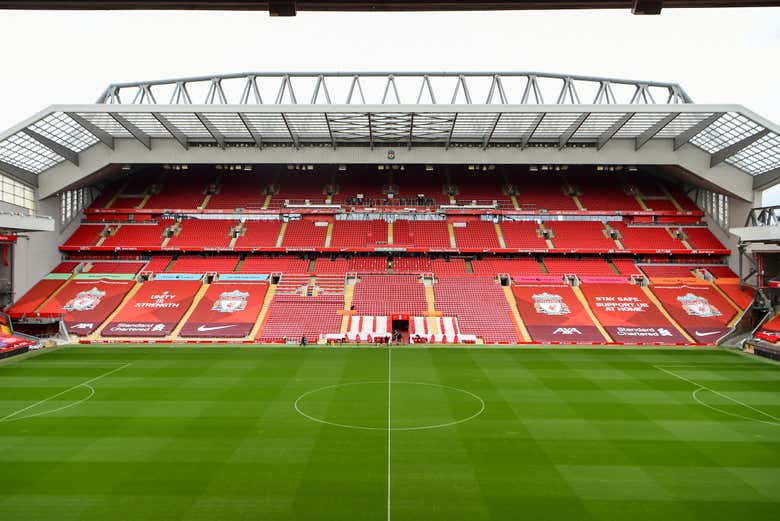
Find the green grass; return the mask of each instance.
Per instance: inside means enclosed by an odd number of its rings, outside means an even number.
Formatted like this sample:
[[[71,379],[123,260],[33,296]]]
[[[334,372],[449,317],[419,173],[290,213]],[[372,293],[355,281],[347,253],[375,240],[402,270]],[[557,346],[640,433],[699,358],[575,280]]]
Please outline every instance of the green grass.
[[[391,520],[708,520],[776,520],[780,511],[780,421],[780,369],[778,365],[719,350],[615,349],[327,349],[216,347],[203,348],[83,347],[63,349],[0,364],[0,418],[27,409],[0,422],[1,521],[32,520],[388,520],[388,442]],[[338,427],[322,421],[363,428]]]

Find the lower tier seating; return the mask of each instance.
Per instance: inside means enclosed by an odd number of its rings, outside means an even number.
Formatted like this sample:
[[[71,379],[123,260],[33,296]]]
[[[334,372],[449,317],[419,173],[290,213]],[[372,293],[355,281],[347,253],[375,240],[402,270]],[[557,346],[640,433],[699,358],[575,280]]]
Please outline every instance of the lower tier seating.
[[[309,343],[317,342],[322,334],[339,334],[342,316],[338,313],[344,306],[343,297],[334,296],[308,297],[292,295],[275,295],[268,310],[267,320],[258,340],[262,342],[278,342],[288,340],[298,342],[304,335]]]
[[[461,333],[475,335],[487,342],[501,342],[514,343],[519,340],[517,332],[511,317],[511,309],[502,289],[492,277],[440,277],[434,287],[436,311],[442,311],[445,316],[457,317]]]
[[[409,275],[365,275],[356,284],[352,303],[356,312],[362,315],[421,314],[428,310],[423,284],[419,281],[417,276]]]

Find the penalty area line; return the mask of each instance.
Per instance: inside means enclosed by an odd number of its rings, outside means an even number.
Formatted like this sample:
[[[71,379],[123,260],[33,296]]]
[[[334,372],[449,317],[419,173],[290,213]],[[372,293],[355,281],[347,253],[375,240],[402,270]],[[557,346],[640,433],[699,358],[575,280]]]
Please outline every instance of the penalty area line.
[[[679,379],[697,387],[693,392],[693,396],[695,401],[712,409],[721,412],[725,412],[710,406],[700,401],[696,395],[700,390],[705,390],[717,395],[732,402],[741,405],[774,421],[772,422],[768,422],[761,420],[756,420],[763,423],[767,423],[780,426],[780,419],[768,413],[734,398],[710,388],[667,369],[662,366],[655,365],[655,368]],[[731,413],[725,413],[733,416]]]
[[[0,422],[4,422],[15,417],[19,414],[63,395],[77,388],[86,386],[90,388],[89,384],[115,373],[133,364],[131,363],[126,363],[126,364],[95,377],[87,380],[62,391],[25,407],[0,418]]]

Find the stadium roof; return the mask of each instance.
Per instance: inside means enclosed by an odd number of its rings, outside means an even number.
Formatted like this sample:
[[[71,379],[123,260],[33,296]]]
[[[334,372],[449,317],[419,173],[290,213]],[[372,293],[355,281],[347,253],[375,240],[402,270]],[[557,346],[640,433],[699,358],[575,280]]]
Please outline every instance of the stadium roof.
[[[162,141],[173,142],[181,151],[210,145],[229,150],[239,147],[261,150],[275,147],[316,148],[434,147],[444,151],[460,147],[481,150],[508,148],[521,151],[539,147],[551,149],[562,159],[564,150],[586,148],[598,152],[614,142],[629,143],[636,153],[653,144],[663,144],[663,150],[681,154],[691,146],[706,154],[709,169],[725,164],[752,177],[754,188],[764,188],[780,179],[780,128],[740,105],[696,105],[678,84],[532,73],[252,73],[110,85],[94,105],[54,105],[0,135],[0,170],[35,187],[39,175],[66,163],[79,167],[82,154],[96,146],[108,150],[107,162],[126,162],[118,156],[110,157],[118,142],[133,140],[149,152]],[[633,158],[640,164],[648,159],[639,155]],[[287,152],[287,162],[300,161]],[[516,162],[529,161],[518,154]],[[83,176],[92,174],[85,165]]]
[[[0,0],[0,8],[11,9],[185,9],[224,10],[267,10],[273,15],[293,15],[298,11],[428,11],[481,10],[536,10],[559,9],[630,9],[637,14],[659,14],[662,8],[694,8],[775,6],[779,4],[778,0],[489,0],[485,1],[463,0],[273,0],[266,1],[256,0],[70,0],[65,2],[61,0]]]

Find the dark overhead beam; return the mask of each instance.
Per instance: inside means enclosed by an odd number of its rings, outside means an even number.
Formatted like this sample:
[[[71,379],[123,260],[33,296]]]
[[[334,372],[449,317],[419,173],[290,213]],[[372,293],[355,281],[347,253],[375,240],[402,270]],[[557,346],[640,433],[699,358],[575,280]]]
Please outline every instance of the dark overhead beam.
[[[632,13],[636,15],[656,15],[660,14],[664,4],[663,0],[633,0]]]
[[[521,149],[525,149],[539,125],[545,117],[546,113],[540,113],[531,124],[525,135],[521,139]]]
[[[624,115],[610,127],[599,136],[596,144],[597,150],[601,150],[620,130],[634,115],[635,113],[631,112]]]
[[[117,123],[128,131],[133,137],[144,145],[147,149],[151,150],[151,137],[135,125],[119,114],[114,112],[108,113]]]
[[[67,112],[66,115],[104,144],[113,150],[114,148],[114,138],[110,134],[88,120],[73,112]]]
[[[637,14],[658,14],[662,7],[679,8],[743,7],[776,6],[777,2],[773,0],[483,0],[419,0],[208,0],[0,0],[0,9],[77,10],[93,9],[98,10],[210,10],[237,11],[268,11],[271,15],[282,16],[294,15],[296,11],[371,11],[375,12],[392,11],[460,11],[576,9],[630,9]]]
[[[763,190],[772,186],[776,185],[780,179],[780,167],[774,169],[764,173],[755,176],[753,180],[753,186],[754,190]]]
[[[226,141],[223,135],[210,121],[204,114],[200,113],[195,113],[195,115],[198,119],[204,126],[208,132],[214,139],[220,147],[224,149],[226,145]]]
[[[188,148],[188,140],[187,136],[183,133],[172,123],[165,117],[162,114],[153,112],[152,115],[179,143],[186,151]]]
[[[0,161],[0,172],[24,184],[34,188],[38,188],[38,178],[35,173],[8,163]]]
[[[583,113],[568,127],[560,137],[559,142],[559,148],[562,149],[567,145],[569,141],[572,137],[585,121],[589,117],[590,113]]]
[[[78,153],[70,148],[66,147],[31,129],[26,128],[21,131],[32,139],[65,159],[78,167],[79,162]]]
[[[717,151],[712,154],[710,165],[711,168],[723,162],[728,158],[733,156],[770,133],[769,129],[764,129],[729,146]]]
[[[255,128],[253,124],[248,119],[245,115],[239,112],[238,116],[247,130],[250,134],[256,145],[259,149],[263,148],[262,136]]]
[[[678,115],[677,113],[673,113],[666,116],[654,124],[637,137],[636,136],[635,150],[639,150],[656,135],[675,119]]]
[[[677,150],[687,143],[693,138],[723,116],[723,112],[715,113],[694,125],[677,136],[674,140],[674,150]]]

